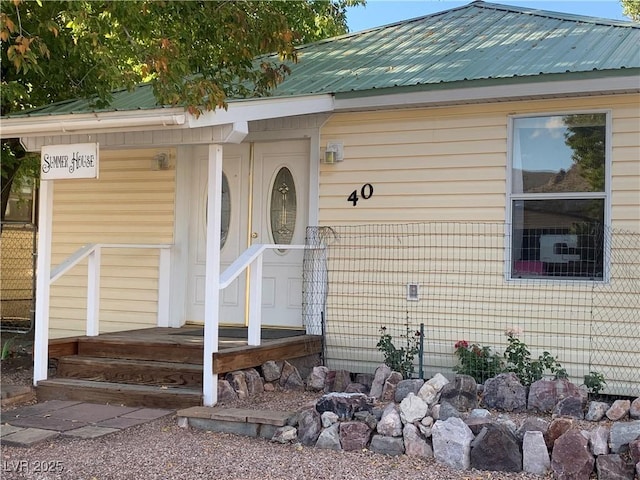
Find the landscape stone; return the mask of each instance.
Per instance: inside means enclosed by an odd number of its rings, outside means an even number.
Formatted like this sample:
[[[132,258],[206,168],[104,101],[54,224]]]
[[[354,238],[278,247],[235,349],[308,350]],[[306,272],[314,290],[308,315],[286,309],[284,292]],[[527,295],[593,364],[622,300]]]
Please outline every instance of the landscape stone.
[[[369,373],[358,373],[355,377],[355,382],[364,385],[367,389],[368,392],[370,390],[373,383],[374,377],[374,375]]]
[[[565,378],[552,380],[538,380],[530,385],[528,399],[528,409],[543,412],[552,412],[556,404],[563,399],[572,396],[579,398],[583,401],[586,401],[585,392]]]
[[[456,375],[453,381],[443,386],[440,392],[440,403],[446,401],[455,407],[458,411],[462,412],[469,411],[478,407],[477,392],[477,384],[474,378],[468,375]]]
[[[245,378],[247,389],[248,394],[250,397],[264,393],[264,381],[263,379],[256,369],[251,368],[243,371]]]
[[[290,363],[285,361],[283,365],[280,378],[279,383],[282,388],[286,390],[304,390],[304,383],[297,368]]]
[[[469,414],[467,418],[491,418],[492,415],[490,411],[486,409],[482,408],[477,408],[472,410]]]
[[[426,416],[419,422],[417,426],[420,431],[421,434],[426,438],[430,438],[432,435],[432,428],[434,421],[433,417],[427,416]]]
[[[588,440],[576,429],[570,429],[558,438],[555,442],[553,448],[551,466],[556,480],[588,480],[593,470],[595,461],[588,449]]]
[[[391,372],[384,384],[381,400],[384,402],[390,402],[394,401],[396,389],[399,382],[403,379],[402,375],[398,372]]]
[[[611,427],[609,444],[611,453],[623,453],[629,449],[629,444],[640,436],[640,420],[634,420],[636,421],[622,422],[614,422]]]
[[[589,403],[588,410],[585,416],[585,420],[593,422],[597,422],[601,420],[605,415],[610,406],[608,403],[604,402],[593,401]]]
[[[319,392],[324,390],[327,374],[329,370],[326,366],[317,366],[313,367],[307,380],[307,390]]]
[[[638,397],[631,402],[629,414],[631,419],[640,419],[640,397]]]
[[[440,404],[436,404],[432,406],[430,410],[431,417],[435,420],[439,420],[440,414],[441,405]]]
[[[628,400],[619,399],[614,401],[611,407],[607,410],[606,415],[608,419],[612,421],[616,421],[620,420],[624,418],[629,414],[631,404],[632,403]]]
[[[377,425],[376,429],[379,434],[394,437],[398,437],[402,436],[402,422],[400,414],[396,408],[395,404],[391,403],[385,409],[381,418]]]
[[[478,435],[484,427],[493,423],[493,421],[491,418],[475,417],[467,417],[464,421],[470,428],[474,435]]]
[[[403,436],[405,452],[408,456],[415,456],[425,458],[429,458],[433,456],[433,450],[425,438],[420,433],[419,428],[412,424],[406,424],[403,429]]]
[[[245,377],[244,372],[240,371],[234,371],[226,374],[225,378],[236,392],[239,399],[245,399],[249,397],[248,389]]]
[[[287,425],[286,426],[280,427],[276,429],[271,441],[283,444],[290,443],[297,439],[297,430],[294,426]]]
[[[367,393],[368,389],[365,385],[358,383],[351,383],[344,389],[345,393]]]
[[[339,418],[337,414],[331,411],[326,411],[321,414],[321,420],[322,426],[323,428],[327,428],[333,425],[338,422]]]
[[[451,417],[445,421],[437,420],[432,428],[432,442],[435,459],[439,462],[459,470],[468,470],[470,466],[470,444],[475,437],[467,425],[460,418]]]
[[[238,399],[238,394],[228,381],[221,378],[218,382],[218,401],[221,403],[225,403],[232,402]]]
[[[635,462],[640,462],[640,437],[635,440],[629,443],[629,451],[631,459]]]
[[[556,405],[553,410],[553,417],[563,417],[561,416],[571,417],[580,420],[584,419],[584,413],[582,407],[582,399],[578,397],[571,396],[560,400]]]
[[[351,393],[334,392],[323,395],[316,403],[316,410],[321,414],[327,411],[337,414],[340,420],[351,420],[355,412],[360,411],[369,411],[371,408],[371,399],[367,395],[360,393]]]
[[[522,445],[523,471],[538,475],[546,475],[550,467],[550,457],[544,439],[543,432],[535,430],[524,431]]]
[[[538,431],[545,435],[549,427],[549,422],[546,420],[538,417],[534,417],[528,416],[523,421],[521,425],[516,432],[518,438],[522,441],[526,432],[529,431]]]
[[[367,411],[360,411],[354,413],[354,419],[365,423],[369,426],[370,429],[375,430],[377,427],[378,419],[371,413]]]
[[[365,423],[353,421],[339,423],[340,442],[344,451],[362,450],[368,446],[372,431]]]
[[[303,445],[310,446],[315,445],[322,429],[320,415],[315,408],[307,408],[298,413],[298,439]]]
[[[396,403],[400,403],[404,399],[406,398],[409,393],[417,394],[420,389],[424,384],[424,380],[420,379],[405,379],[407,380],[402,380],[397,384],[394,399]]]
[[[372,452],[395,456],[404,454],[405,452],[404,442],[402,437],[391,437],[375,434],[372,438],[369,448]]]
[[[331,450],[342,451],[342,447],[340,441],[340,425],[336,423],[325,429],[321,432],[319,436],[315,446],[318,448],[330,449]]]
[[[484,388],[482,394],[482,403],[488,408],[511,412],[520,412],[526,410],[527,401],[526,390],[514,372],[500,374],[485,381]]]
[[[491,424],[484,427],[475,439],[471,442],[470,463],[471,467],[482,470],[495,471],[505,471],[514,472],[521,471],[523,461],[519,443],[517,438],[507,427],[497,424]]]
[[[608,455],[601,455],[596,458],[596,469],[598,477],[598,480],[633,480],[635,467],[633,463],[624,459],[619,454],[610,454]]]
[[[428,405],[419,397],[412,392],[410,392],[400,403],[400,415],[402,422],[406,424],[420,421],[423,418],[428,414]]]
[[[574,419],[562,417],[552,420],[547,431],[544,436],[547,447],[548,447],[550,451],[553,447],[556,440],[570,429],[574,427],[575,423]]]
[[[369,395],[376,399],[380,399],[382,396],[384,386],[387,379],[392,372],[391,368],[384,364],[377,367],[374,375],[374,379],[372,383]]]
[[[425,384],[427,384],[431,385],[435,389],[438,394],[442,389],[449,381],[445,376],[440,373],[436,373],[433,377],[425,382]]]
[[[443,401],[439,406],[438,417],[439,420],[445,420],[452,417],[462,418],[462,414],[451,404],[447,401]]]
[[[422,386],[418,392],[418,396],[426,403],[430,405],[437,403],[439,393],[433,385],[427,382]]]
[[[598,425],[597,427],[589,432],[589,442],[591,453],[596,456],[609,454],[609,449],[608,440],[610,432],[609,426],[602,425]]]
[[[281,367],[277,362],[273,361],[268,361],[261,365],[262,375],[266,382],[271,382],[275,381],[279,379],[281,374]]]
[[[331,391],[338,392],[344,392],[348,385],[352,383],[351,378],[351,373],[345,370],[336,370],[335,373],[333,386]]]

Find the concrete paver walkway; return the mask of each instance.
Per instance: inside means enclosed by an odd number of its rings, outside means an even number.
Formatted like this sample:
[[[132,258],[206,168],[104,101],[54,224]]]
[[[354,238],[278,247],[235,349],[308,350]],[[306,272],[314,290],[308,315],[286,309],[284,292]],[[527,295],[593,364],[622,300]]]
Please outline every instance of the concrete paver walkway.
[[[0,443],[17,446],[29,446],[35,443],[62,435],[81,438],[95,438],[127,428],[154,420],[173,413],[173,410],[95,404],[76,401],[52,400],[11,410],[2,413],[1,420]]]

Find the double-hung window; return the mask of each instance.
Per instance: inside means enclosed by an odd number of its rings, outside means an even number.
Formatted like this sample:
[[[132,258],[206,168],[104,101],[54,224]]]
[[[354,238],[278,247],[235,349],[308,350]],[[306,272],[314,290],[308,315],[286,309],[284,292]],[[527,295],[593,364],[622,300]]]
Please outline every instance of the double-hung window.
[[[508,222],[510,226],[510,243],[508,253],[508,278],[523,278],[575,279],[603,281],[606,277],[606,227],[608,223],[608,208],[610,131],[608,114],[601,112],[555,115],[517,117],[511,118],[510,186],[508,194]]]

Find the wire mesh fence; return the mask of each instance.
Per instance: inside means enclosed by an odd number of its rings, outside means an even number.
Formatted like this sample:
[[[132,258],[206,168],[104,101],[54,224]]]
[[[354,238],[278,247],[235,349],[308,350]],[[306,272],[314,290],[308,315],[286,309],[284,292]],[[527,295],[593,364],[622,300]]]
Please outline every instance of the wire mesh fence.
[[[33,327],[35,307],[35,269],[37,238],[36,226],[31,223],[6,222],[2,224],[0,242],[0,330],[8,332],[29,332]]]
[[[553,368],[563,368],[574,383],[583,384],[584,376],[596,371],[607,382],[603,394],[640,395],[640,269],[640,234],[616,230],[590,231],[591,238],[601,239],[599,256],[584,249],[579,235],[538,232],[538,252],[523,260],[515,252],[519,239],[513,239],[510,226],[498,223],[425,223],[409,224],[314,227],[308,229],[304,274],[305,296],[304,316],[307,328],[325,334],[325,362],[329,368],[371,373],[383,360],[383,353],[377,346],[383,334],[390,335],[397,349],[409,345],[412,335],[424,328],[422,356],[416,355],[415,370],[427,378],[439,372],[450,376],[457,370],[482,380],[502,369],[512,367],[504,355],[518,346],[526,348],[528,355],[520,355],[526,367],[535,370],[539,357]],[[605,268],[584,267],[595,257]],[[539,246],[547,244],[550,252],[546,252]],[[534,240],[527,239],[529,249]]]

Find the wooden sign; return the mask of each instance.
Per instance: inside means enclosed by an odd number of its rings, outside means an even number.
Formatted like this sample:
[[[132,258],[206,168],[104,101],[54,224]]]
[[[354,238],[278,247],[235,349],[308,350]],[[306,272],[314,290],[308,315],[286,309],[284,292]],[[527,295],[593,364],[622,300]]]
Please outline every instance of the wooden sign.
[[[75,179],[98,178],[99,151],[99,147],[98,143],[85,143],[81,144],[57,145],[42,146],[41,154],[41,180],[67,179]]]

